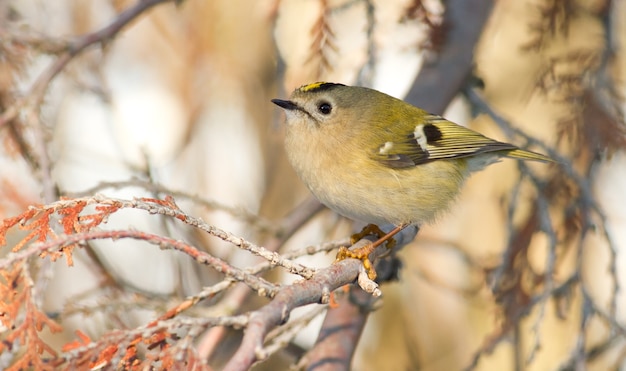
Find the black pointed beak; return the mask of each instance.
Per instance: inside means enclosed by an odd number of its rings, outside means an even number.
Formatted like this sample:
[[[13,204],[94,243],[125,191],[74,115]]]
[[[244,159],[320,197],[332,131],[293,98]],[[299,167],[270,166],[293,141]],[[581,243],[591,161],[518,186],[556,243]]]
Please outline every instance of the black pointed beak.
[[[282,108],[286,110],[297,110],[299,109],[298,105],[291,101],[287,100],[275,99],[270,100],[275,104]]]

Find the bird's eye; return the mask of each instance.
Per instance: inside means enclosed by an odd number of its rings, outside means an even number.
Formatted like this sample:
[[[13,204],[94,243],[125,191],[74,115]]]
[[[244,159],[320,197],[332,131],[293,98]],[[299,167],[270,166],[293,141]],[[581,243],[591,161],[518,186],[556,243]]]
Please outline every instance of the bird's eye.
[[[331,113],[332,109],[332,107],[330,103],[326,102],[321,102],[320,104],[319,102],[318,108],[319,112],[325,115],[327,115]]]

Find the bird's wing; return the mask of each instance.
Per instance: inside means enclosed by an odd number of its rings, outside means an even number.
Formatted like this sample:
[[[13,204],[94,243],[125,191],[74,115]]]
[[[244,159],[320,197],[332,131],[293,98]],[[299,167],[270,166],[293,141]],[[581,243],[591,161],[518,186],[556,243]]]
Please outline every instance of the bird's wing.
[[[382,134],[380,146],[371,154],[374,159],[390,167],[397,168],[411,167],[440,159],[449,159],[467,157],[488,152],[514,150],[518,148],[511,144],[496,141],[486,137],[474,131],[453,123],[437,115],[426,115],[422,120],[414,125],[404,122],[398,123],[401,127],[402,134],[398,135],[398,126]]]

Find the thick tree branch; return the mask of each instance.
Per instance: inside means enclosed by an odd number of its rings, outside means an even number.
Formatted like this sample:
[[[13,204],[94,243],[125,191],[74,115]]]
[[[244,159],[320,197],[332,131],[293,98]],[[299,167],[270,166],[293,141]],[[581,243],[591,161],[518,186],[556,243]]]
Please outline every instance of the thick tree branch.
[[[444,17],[443,29],[446,39],[435,59],[424,64],[405,99],[408,102],[436,114],[442,114],[451,101],[460,91],[465,84],[472,71],[474,64],[474,49],[482,33],[483,28],[490,15],[494,4],[493,0],[450,0],[445,3],[446,9]]]

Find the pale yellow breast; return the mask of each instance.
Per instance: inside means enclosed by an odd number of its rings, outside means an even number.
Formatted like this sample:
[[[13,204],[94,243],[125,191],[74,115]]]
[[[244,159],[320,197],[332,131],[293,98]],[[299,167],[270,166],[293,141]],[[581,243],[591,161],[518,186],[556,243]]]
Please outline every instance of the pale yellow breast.
[[[307,135],[287,131],[286,148],[292,166],[313,194],[325,205],[348,218],[376,224],[413,222],[419,224],[431,221],[440,213],[448,209],[452,201],[456,198],[465,176],[465,160],[438,161],[406,169],[391,169],[370,158],[366,149],[351,149],[336,138],[325,138],[321,141],[315,140],[310,135],[317,135],[320,131]]]

